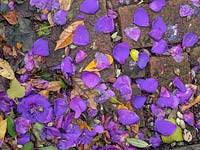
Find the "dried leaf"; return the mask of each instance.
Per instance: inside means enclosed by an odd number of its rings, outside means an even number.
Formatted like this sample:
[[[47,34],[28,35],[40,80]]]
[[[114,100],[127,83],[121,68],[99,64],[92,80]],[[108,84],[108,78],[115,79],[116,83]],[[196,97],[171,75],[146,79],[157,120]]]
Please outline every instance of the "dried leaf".
[[[135,138],[127,138],[127,142],[132,145],[139,148],[145,148],[149,146],[150,145],[146,142],[142,140]]]
[[[1,120],[0,123],[0,140],[4,139],[7,128],[7,119],[3,120]]]
[[[94,100],[95,96],[96,96],[94,91],[93,91],[86,87],[82,80],[81,79],[76,77],[72,77],[72,82],[73,90],[71,92],[71,98],[78,96],[84,99],[87,99],[88,103],[88,106],[93,109],[96,109],[97,105],[97,104]]]
[[[13,71],[11,67],[8,62],[2,59],[0,59],[0,75],[6,78],[11,80],[15,78],[14,72]]]
[[[47,98],[48,100],[49,95],[49,91],[47,90],[43,90],[39,92],[39,94]]]
[[[60,8],[63,10],[68,11],[70,8],[73,1],[74,0],[59,0]]]
[[[73,32],[77,27],[79,25],[84,25],[84,22],[82,21],[77,21],[73,23],[66,28],[61,34],[58,41],[57,42],[55,50],[57,50],[63,48],[67,46],[73,42],[73,35],[74,37]]]
[[[51,83],[50,81],[46,90],[51,91],[59,91],[62,87],[61,82],[59,81],[52,81]]]
[[[97,72],[102,70],[97,69],[97,67],[95,61],[96,60],[92,60],[85,68],[84,71]],[[107,54],[106,54],[110,62],[110,66],[113,62],[113,57],[111,55]]]
[[[48,13],[47,18],[50,25],[50,26],[54,26],[55,24],[52,17],[52,13]]]
[[[2,15],[8,22],[9,24],[14,25],[18,24],[18,17],[15,11],[11,11]]]

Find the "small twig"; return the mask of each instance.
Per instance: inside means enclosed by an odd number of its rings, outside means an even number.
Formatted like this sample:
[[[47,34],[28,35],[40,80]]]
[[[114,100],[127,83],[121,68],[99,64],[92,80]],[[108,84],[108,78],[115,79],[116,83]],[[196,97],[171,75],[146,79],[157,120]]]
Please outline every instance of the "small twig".
[[[50,28],[55,26],[56,25],[52,25],[44,27],[38,29],[37,31],[36,29],[36,32],[46,29]]]
[[[199,102],[200,102],[200,96],[197,96],[197,98],[187,105],[183,106],[181,110],[183,112],[190,108]]]
[[[143,1],[145,0],[142,0],[136,5],[139,5],[145,2]]]

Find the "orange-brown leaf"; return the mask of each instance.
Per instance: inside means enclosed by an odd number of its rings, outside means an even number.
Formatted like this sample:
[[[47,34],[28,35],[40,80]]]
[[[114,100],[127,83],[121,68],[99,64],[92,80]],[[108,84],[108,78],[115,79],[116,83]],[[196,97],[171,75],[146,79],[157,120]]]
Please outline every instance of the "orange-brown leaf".
[[[0,123],[0,140],[4,139],[5,134],[7,129],[7,119],[3,120],[1,120]]]
[[[18,24],[18,17],[15,11],[11,11],[2,15],[8,22],[9,24],[14,25]]]
[[[51,83],[50,81],[46,90],[51,91],[59,91],[62,87],[60,81],[52,81]]]
[[[59,0],[60,8],[63,10],[68,11],[70,8],[73,1],[74,0]]]

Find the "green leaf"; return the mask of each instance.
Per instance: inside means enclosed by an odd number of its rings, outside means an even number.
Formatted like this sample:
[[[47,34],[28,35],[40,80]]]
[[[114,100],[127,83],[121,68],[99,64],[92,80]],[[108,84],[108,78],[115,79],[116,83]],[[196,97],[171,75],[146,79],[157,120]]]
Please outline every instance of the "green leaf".
[[[118,101],[116,96],[114,96],[110,98],[109,101],[110,103],[115,104],[122,104],[122,103]]]
[[[21,86],[21,85],[17,79],[15,77],[12,81],[11,79],[10,86],[10,87],[7,91],[7,93],[8,97],[12,99],[17,98],[21,98],[25,96],[25,87]]]
[[[47,146],[49,147],[44,147],[38,149],[40,150],[58,150],[57,147],[53,146]]]
[[[151,146],[146,142],[137,138],[127,138],[127,142],[132,145],[139,148],[145,148],[149,146]]]
[[[33,132],[37,139],[37,140],[41,141],[40,135],[42,131],[42,129],[44,126],[44,125],[39,123],[35,123],[33,127]]]
[[[60,78],[59,80],[62,88],[65,89],[66,89],[67,86],[64,80]]]
[[[163,143],[171,143],[175,141],[178,142],[183,141],[182,130],[179,126],[176,125],[176,129],[174,133],[172,135],[168,136],[161,136]],[[171,122],[175,124],[176,124],[176,122],[174,118],[171,118],[167,120]]]
[[[13,118],[10,116],[6,116],[7,120],[7,128],[9,135],[13,138],[17,137],[15,136],[17,135],[15,130]]]
[[[29,142],[25,144],[22,148],[22,150],[34,150],[34,144],[31,142]]]
[[[42,24],[39,29],[38,32],[38,36],[40,37],[44,35],[49,35],[50,33],[50,26],[46,25],[47,24]]]

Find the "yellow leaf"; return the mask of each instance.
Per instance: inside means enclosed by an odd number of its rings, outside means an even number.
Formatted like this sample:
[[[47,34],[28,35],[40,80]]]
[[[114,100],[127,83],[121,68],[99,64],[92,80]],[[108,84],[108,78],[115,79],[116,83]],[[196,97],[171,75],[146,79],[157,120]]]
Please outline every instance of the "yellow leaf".
[[[11,67],[8,62],[0,58],[0,75],[6,78],[11,80],[15,78],[14,72],[13,71]]]
[[[58,41],[57,42],[55,50],[57,50],[65,47],[69,45],[73,42],[73,32],[76,30],[77,26],[82,25],[84,25],[84,22],[82,21],[77,21],[75,22],[70,25],[65,29],[64,30],[61,34]]]
[[[0,123],[0,140],[4,139],[7,128],[7,119],[3,120],[1,120]]]
[[[59,0],[60,8],[61,9],[67,11],[69,10],[73,1],[74,0]]]
[[[97,69],[97,63],[96,65],[95,60],[92,60],[85,68],[83,71],[97,72],[102,70]],[[111,55],[107,54],[106,55],[108,58],[110,62],[110,66],[113,62],[113,57]]]
[[[130,52],[130,54],[131,58],[135,61],[138,61],[138,57],[139,53],[138,50],[134,49],[133,48]]]

